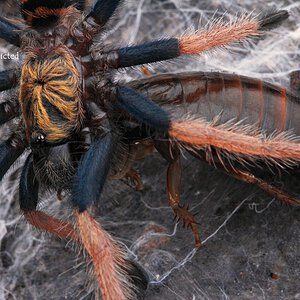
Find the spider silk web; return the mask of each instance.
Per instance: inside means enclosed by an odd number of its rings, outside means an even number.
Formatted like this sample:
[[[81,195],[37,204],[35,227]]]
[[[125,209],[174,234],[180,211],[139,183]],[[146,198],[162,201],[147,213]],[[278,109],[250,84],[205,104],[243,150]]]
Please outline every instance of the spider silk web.
[[[299,279],[300,275],[300,259],[299,255],[300,239],[300,209],[283,205],[255,187],[242,183],[187,155],[183,158],[182,203],[188,203],[192,212],[199,212],[197,219],[204,246],[197,252],[193,249],[194,243],[191,231],[182,228],[182,224],[174,224],[172,211],[167,205],[165,176],[167,164],[157,153],[134,166],[141,173],[145,188],[143,192],[136,192],[123,182],[116,181],[108,182],[95,213],[99,222],[125,246],[130,254],[148,271],[151,282],[146,296],[146,300],[170,299],[174,300],[211,299],[300,299]],[[216,0],[212,1],[188,0],[129,0],[122,8],[105,35],[106,42],[117,47],[168,36],[179,36],[204,26],[214,18],[222,17],[228,21],[245,12],[256,14],[275,7],[290,10],[291,16],[281,27],[266,34],[264,39],[229,46],[224,49],[194,57],[186,57],[170,62],[152,64],[148,68],[152,74],[191,71],[214,71],[218,70],[255,77],[288,86],[290,70],[299,69],[300,13],[300,3],[296,0],[278,1],[244,0]],[[18,204],[18,179],[26,154],[10,170],[0,184],[0,299],[94,299],[94,286],[89,274],[85,259],[72,245],[32,229],[20,215]],[[42,201],[39,207],[58,217],[65,217],[71,214],[70,205],[65,201],[61,204],[52,192],[45,192],[40,195]],[[295,195],[300,195],[298,170],[289,173],[283,172],[281,177],[276,173],[273,180]],[[116,80],[125,81],[145,77],[139,66],[128,70],[119,71],[116,75]],[[15,15],[15,4],[11,1],[1,1],[0,5],[2,16]],[[1,52],[17,52],[14,48],[1,41]],[[0,60],[1,69],[11,67],[18,62]],[[2,126],[1,139],[5,139],[9,132],[8,126]],[[13,91],[3,96],[17,96]]]

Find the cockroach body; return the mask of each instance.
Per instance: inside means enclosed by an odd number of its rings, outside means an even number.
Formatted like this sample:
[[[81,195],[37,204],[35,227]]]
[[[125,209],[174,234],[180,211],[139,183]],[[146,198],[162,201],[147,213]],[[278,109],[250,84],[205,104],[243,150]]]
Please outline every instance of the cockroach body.
[[[261,80],[235,74],[211,72],[196,72],[194,73],[188,73],[164,75],[160,75],[147,79],[137,81],[130,84],[133,88],[137,89],[160,105],[171,105],[179,110],[178,115],[190,114],[206,120],[208,122],[212,122],[217,119],[217,124],[223,124],[230,121],[234,124],[249,125],[258,131],[262,131],[269,135],[278,132],[290,132],[299,137],[300,131],[298,117],[300,110],[300,99],[298,95],[281,87]]]
[[[296,92],[261,80],[235,74],[212,72],[195,72],[191,73],[166,74],[131,82],[130,86],[150,98],[169,112],[177,119],[194,117],[195,122],[198,118],[205,121],[209,127],[220,127],[223,135],[229,134],[236,131],[242,135],[233,136],[230,142],[235,143],[234,138],[239,138],[245,135],[253,138],[253,143],[259,144],[263,140],[270,142],[274,141],[284,147],[299,147],[299,139],[300,129],[297,117],[300,112],[300,99]],[[183,148],[196,157],[206,161],[229,174],[241,180],[258,186],[276,198],[284,202],[299,205],[300,201],[294,198],[283,191],[257,177],[252,173],[258,165],[260,171],[264,162],[276,166],[297,166],[297,153],[294,158],[290,155],[291,160],[269,159],[262,147],[255,155],[231,156],[231,152],[225,153],[219,148],[208,144],[196,149],[187,144],[180,144]],[[169,203],[172,207],[172,198],[179,194],[180,176],[180,164],[175,162],[179,156],[180,148],[170,141],[162,142],[161,136],[158,138],[152,135],[153,146],[170,162],[168,174],[168,185]],[[201,243],[196,233],[195,237],[196,245]],[[187,219],[192,218],[191,214]],[[177,174],[172,176],[172,172]],[[184,217],[180,215],[184,222]],[[191,223],[187,224],[192,227]]]

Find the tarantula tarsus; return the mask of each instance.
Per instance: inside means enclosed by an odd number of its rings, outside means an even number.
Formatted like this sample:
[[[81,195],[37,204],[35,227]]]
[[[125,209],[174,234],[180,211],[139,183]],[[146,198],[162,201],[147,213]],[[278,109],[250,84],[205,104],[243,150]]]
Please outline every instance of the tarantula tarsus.
[[[107,22],[120,4],[121,0],[98,0],[88,14],[84,15],[84,1],[64,1],[20,0],[20,6],[24,21],[19,27],[1,18],[0,25],[0,37],[22,49],[23,57],[21,69],[1,71],[0,84],[1,92],[19,85],[19,101],[7,101],[0,104],[0,123],[3,124],[14,118],[20,118],[19,126],[9,139],[0,145],[0,180],[26,148],[31,150],[22,170],[19,193],[20,206],[28,222],[34,226],[63,238],[74,240],[81,244],[92,259],[97,279],[104,299],[129,299],[134,297],[138,285],[141,293],[147,286],[147,279],[142,270],[127,258],[123,250],[101,227],[88,212],[88,208],[98,201],[107,176],[118,178],[129,177],[136,185],[136,189],[142,188],[139,176],[131,167],[134,160],[150,154],[154,148],[169,161],[168,178],[168,198],[175,215],[192,229],[197,247],[201,245],[194,216],[179,203],[180,153],[178,146],[180,142],[191,148],[210,144],[201,142],[194,130],[198,128],[192,120],[177,119],[131,85],[125,86],[114,82],[112,70],[171,59],[186,54],[195,54],[249,37],[259,35],[260,31],[285,19],[288,15],[286,11],[270,12],[259,17],[245,16],[228,25],[217,22],[206,30],[177,38],[167,38],[134,46],[105,51],[101,44],[93,45],[93,38],[104,30]],[[37,210],[39,185],[45,185],[57,191],[70,190],[72,203],[74,207],[75,225],[58,219]],[[224,146],[225,151],[234,152]]]

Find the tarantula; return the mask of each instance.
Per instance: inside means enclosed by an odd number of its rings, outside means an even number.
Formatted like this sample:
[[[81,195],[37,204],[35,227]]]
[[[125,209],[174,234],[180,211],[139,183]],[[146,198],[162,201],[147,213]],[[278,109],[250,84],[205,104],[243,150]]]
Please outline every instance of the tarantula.
[[[147,286],[147,277],[138,266],[127,258],[123,250],[88,212],[89,207],[98,202],[107,177],[118,179],[130,177],[138,191],[142,186],[139,176],[132,168],[133,162],[150,154],[155,149],[169,161],[168,175],[168,199],[176,217],[192,229],[197,248],[201,243],[195,219],[188,209],[180,204],[179,186],[180,180],[180,146],[196,150],[210,145],[235,155],[248,155],[236,144],[213,144],[219,139],[200,122],[182,118],[177,118],[150,99],[157,94],[161,95],[160,104],[179,101],[184,96],[184,85],[179,92],[172,90],[172,100],[164,87],[168,77],[154,81],[151,92],[143,91],[142,85],[152,81],[131,82],[126,86],[114,82],[112,70],[172,59],[185,54],[197,54],[206,50],[257,35],[263,30],[285,19],[288,15],[286,11],[270,12],[259,17],[245,16],[230,24],[215,23],[207,30],[179,38],[167,38],[134,46],[106,51],[101,43],[94,45],[94,38],[105,29],[106,24],[121,2],[120,0],[98,0],[88,14],[84,15],[85,1],[64,1],[20,0],[23,26],[17,26],[3,19],[0,20],[0,37],[22,49],[23,57],[21,69],[2,71],[0,75],[0,91],[6,90],[19,85],[19,98],[17,102],[7,101],[0,104],[0,125],[18,116],[20,121],[17,129],[8,140],[0,145],[0,180],[25,149],[31,149],[22,170],[19,193],[20,206],[27,221],[34,226],[68,240],[73,240],[81,244],[92,259],[97,279],[104,299],[127,299],[135,297],[138,285],[141,293]],[[43,185],[56,191],[71,190],[71,203],[74,207],[75,224],[57,219],[37,209],[39,188]]]

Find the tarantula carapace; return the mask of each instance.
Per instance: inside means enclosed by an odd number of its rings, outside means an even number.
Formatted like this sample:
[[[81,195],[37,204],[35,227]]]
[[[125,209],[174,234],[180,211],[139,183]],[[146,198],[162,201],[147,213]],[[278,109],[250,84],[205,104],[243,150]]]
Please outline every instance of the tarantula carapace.
[[[45,230],[60,237],[73,240],[81,244],[92,259],[96,276],[104,299],[123,299],[134,298],[139,286],[141,292],[147,288],[147,277],[138,266],[127,258],[123,250],[102,228],[88,212],[88,208],[98,201],[106,178],[130,178],[138,191],[142,186],[138,175],[132,168],[133,162],[157,150],[168,160],[168,199],[176,217],[192,228],[197,248],[201,245],[194,216],[179,203],[180,165],[180,154],[179,145],[190,150],[211,147],[236,155],[248,155],[236,139],[227,144],[221,137],[226,130],[220,133],[213,131],[214,125],[183,117],[179,119],[160,106],[166,104],[181,105],[182,99],[191,96],[190,102],[197,102],[202,94],[195,87],[189,92],[174,76],[156,77],[123,85],[114,82],[112,70],[175,58],[184,54],[196,54],[232,42],[259,35],[260,31],[280,22],[288,16],[287,11],[275,11],[255,17],[243,16],[233,23],[225,24],[218,21],[205,30],[177,38],[168,38],[104,52],[101,44],[93,45],[93,38],[104,30],[107,22],[120,4],[120,0],[98,0],[88,14],[84,14],[84,1],[62,1],[20,0],[20,6],[23,18],[22,25],[17,26],[4,19],[0,19],[0,37],[21,48],[23,56],[21,69],[1,71],[0,86],[2,91],[19,85],[19,102],[7,101],[0,104],[0,124],[20,116],[19,126],[7,141],[0,145],[0,179],[27,147],[31,151],[23,167],[20,182],[20,206],[28,222],[39,229]],[[39,185],[45,185],[57,191],[70,190],[75,218],[74,224],[54,218],[37,209]],[[259,145],[252,148],[252,156],[260,156]],[[142,87],[146,85],[151,86],[148,91]],[[270,160],[276,154],[270,151]],[[272,188],[264,187],[272,193]]]

